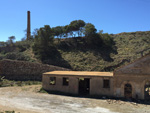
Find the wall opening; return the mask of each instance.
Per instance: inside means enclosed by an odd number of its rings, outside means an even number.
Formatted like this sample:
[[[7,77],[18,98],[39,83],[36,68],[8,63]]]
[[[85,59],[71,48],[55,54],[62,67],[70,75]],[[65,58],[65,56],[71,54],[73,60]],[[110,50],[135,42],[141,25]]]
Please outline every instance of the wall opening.
[[[103,88],[110,88],[110,80],[108,80],[104,79],[103,82]]]
[[[132,88],[131,84],[125,84],[124,89],[124,97],[127,98],[132,98]]]
[[[56,77],[50,77],[50,85],[55,85],[56,83]]]
[[[78,89],[79,93],[78,91],[79,95],[89,95],[90,91],[90,79],[88,78],[79,78],[79,91]]]
[[[150,100],[150,80],[148,83],[147,81],[144,87],[144,96],[145,100]]]
[[[68,86],[69,84],[69,78],[63,78],[63,86]]]

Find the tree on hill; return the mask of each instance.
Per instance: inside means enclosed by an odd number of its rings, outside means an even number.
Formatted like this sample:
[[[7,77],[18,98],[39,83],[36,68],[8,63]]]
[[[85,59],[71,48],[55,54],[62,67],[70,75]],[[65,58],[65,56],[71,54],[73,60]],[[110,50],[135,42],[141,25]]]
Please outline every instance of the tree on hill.
[[[55,34],[53,35],[58,37],[56,38],[61,38],[63,35],[63,26],[57,26],[52,28],[52,32]]]
[[[83,29],[86,24],[83,20],[78,20],[78,24],[79,28],[78,36],[82,36],[83,30]]]
[[[69,37],[69,36],[73,37],[82,36],[83,32],[83,29],[86,23],[82,20],[75,20],[71,22],[70,23],[69,25],[61,26],[57,26],[52,28],[53,35],[57,37],[58,38],[65,37]]]
[[[103,33],[102,29],[101,31],[100,29],[99,33],[98,33],[102,40],[105,47],[110,48],[114,45],[114,41],[112,37],[107,33]]]
[[[34,39],[37,34],[38,36],[38,30],[40,29],[37,28],[35,29],[34,30],[32,33],[33,36],[32,36]]]
[[[52,31],[49,25],[45,25],[44,27],[39,29],[38,32],[38,33],[35,37],[35,39],[33,47],[33,51],[38,58],[43,61],[44,60],[49,58],[53,56],[53,51],[52,53],[53,49],[53,36]]]
[[[74,38],[76,34],[78,35],[78,37],[81,35],[83,28],[85,26],[85,22],[83,20],[75,20],[73,21],[69,24],[69,30],[70,32],[75,32],[75,34],[74,34]],[[76,32],[77,32],[77,33]]]
[[[7,41],[8,45],[13,45],[15,38],[16,40],[15,36],[11,36],[7,38],[10,40]]]
[[[89,37],[91,35],[96,34],[97,29],[96,29],[94,25],[90,23],[87,23],[84,28],[86,29],[84,31],[85,37]]]
[[[68,33],[71,32],[69,30],[69,26],[67,25],[63,27],[63,35],[64,37],[68,37]]]
[[[101,36],[96,33],[97,30],[93,24],[89,23],[87,23],[84,28],[84,32],[87,44],[91,46],[94,46],[101,47],[102,41]]]
[[[107,33],[106,33],[102,35],[102,39],[105,45],[105,46],[109,47],[113,47],[111,46],[114,45],[114,41],[112,37]]]

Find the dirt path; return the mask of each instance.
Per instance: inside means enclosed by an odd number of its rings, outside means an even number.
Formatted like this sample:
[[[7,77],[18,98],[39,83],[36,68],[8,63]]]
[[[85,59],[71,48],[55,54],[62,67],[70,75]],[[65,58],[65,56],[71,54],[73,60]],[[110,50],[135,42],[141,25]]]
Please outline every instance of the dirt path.
[[[78,113],[76,112],[85,113],[150,113],[150,105],[145,105],[132,103],[120,101],[112,100],[93,99],[87,98],[72,97],[57,95],[47,94],[37,93],[39,90],[41,86],[39,85],[35,85],[33,86],[13,87],[0,88],[0,111],[12,111],[12,110],[16,111],[16,113],[20,112],[21,113]]]

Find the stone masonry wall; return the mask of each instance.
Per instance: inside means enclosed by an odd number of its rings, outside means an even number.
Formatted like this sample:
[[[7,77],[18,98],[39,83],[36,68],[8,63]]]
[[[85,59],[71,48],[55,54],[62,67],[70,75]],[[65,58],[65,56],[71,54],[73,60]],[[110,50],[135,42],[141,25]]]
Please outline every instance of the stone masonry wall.
[[[59,67],[45,64],[35,63],[23,61],[7,60],[1,60],[0,63],[0,76],[5,76],[6,79],[15,80],[36,80],[41,81],[42,79],[42,73],[56,70],[70,70],[68,69]]]

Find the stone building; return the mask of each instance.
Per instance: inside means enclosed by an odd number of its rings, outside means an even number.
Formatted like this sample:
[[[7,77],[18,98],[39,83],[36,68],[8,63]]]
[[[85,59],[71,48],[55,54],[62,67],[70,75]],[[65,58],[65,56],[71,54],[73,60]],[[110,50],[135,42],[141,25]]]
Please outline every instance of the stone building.
[[[121,67],[118,69],[114,71],[114,96],[119,97],[125,97],[130,98],[128,97],[143,99],[150,99],[150,55],[146,55],[148,56],[143,57],[139,59],[138,59],[132,63],[129,64],[125,66]]]
[[[43,88],[46,90],[52,91],[56,91],[73,94],[86,95],[106,96],[115,97],[135,98],[140,99],[146,99],[146,100],[150,99],[150,54],[146,56],[139,59],[134,62],[127,65],[119,68],[114,71],[113,73],[107,72],[96,72],[66,71],[55,71],[44,73],[42,78],[43,84]]]
[[[61,92],[74,94],[87,95],[102,95],[113,96],[113,73],[107,72],[94,72],[70,71],[51,71],[53,72],[48,72],[43,74],[43,80],[42,78],[43,84],[43,88],[47,90],[55,91],[59,91]]]

